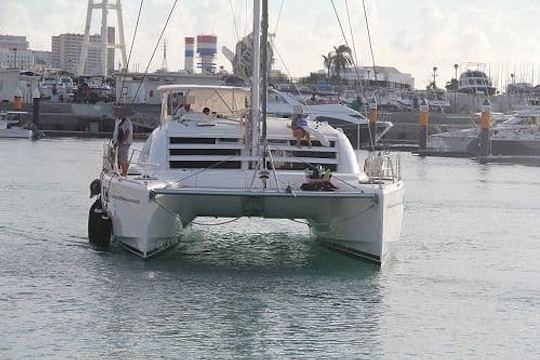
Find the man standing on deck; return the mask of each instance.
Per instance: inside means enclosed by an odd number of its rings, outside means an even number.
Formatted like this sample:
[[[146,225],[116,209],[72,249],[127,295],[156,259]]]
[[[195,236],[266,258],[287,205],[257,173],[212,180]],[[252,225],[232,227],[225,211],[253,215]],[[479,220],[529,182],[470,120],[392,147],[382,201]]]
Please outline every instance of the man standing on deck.
[[[114,108],[114,115],[116,119],[112,142],[117,152],[117,161],[118,167],[122,176],[127,176],[129,164],[128,158],[130,145],[132,144],[133,138],[133,127],[131,122],[127,116],[127,110],[120,106]]]

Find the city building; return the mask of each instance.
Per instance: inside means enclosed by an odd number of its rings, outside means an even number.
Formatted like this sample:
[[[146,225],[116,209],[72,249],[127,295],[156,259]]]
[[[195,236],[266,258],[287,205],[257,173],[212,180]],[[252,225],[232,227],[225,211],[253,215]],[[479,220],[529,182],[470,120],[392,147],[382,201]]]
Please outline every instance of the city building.
[[[4,35],[0,35],[0,49],[11,49],[9,50],[17,49],[17,51],[21,51],[28,50],[29,46],[29,42],[27,40],[26,36]]]
[[[16,48],[11,49],[9,48],[0,48],[0,69],[29,69],[33,68],[34,61],[33,52],[32,50],[15,50]]]
[[[52,48],[51,61],[52,67],[72,73],[76,72],[83,46],[84,38],[84,34],[77,34],[67,33],[52,37],[52,41],[51,48]],[[102,73],[101,58],[101,35],[90,35],[89,40],[90,45],[88,49],[86,63],[84,69],[84,75],[98,75]],[[107,63],[109,72],[114,71],[114,48],[108,49]],[[115,34],[115,28],[110,26],[107,30],[108,43],[114,44]]]
[[[394,67],[376,66],[375,69],[371,66],[359,66],[355,68],[353,67],[346,69],[341,75],[345,80],[352,81],[360,80],[386,87],[405,88],[414,89],[414,77],[410,74],[406,73],[402,73]]]

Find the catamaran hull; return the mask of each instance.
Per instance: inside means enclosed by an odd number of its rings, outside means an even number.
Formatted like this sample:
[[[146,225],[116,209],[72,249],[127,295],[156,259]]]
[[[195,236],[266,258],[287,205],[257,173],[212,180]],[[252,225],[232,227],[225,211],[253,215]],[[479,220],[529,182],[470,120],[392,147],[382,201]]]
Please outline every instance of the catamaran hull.
[[[184,226],[178,217],[170,213],[149,198],[149,191],[139,183],[113,177],[113,179],[103,179],[102,184],[102,195],[105,209],[112,221],[113,229],[113,236],[117,242],[128,250],[144,258],[153,256],[177,244],[184,229]],[[185,223],[186,228],[190,227]]]
[[[311,221],[312,232],[317,240],[330,247],[345,253],[367,259],[376,263],[382,263],[394,243],[399,239],[404,209],[404,185],[401,181],[384,188],[379,194],[376,202],[367,206],[353,201],[340,204],[334,211],[331,222],[322,224]]]
[[[113,222],[113,234],[119,243],[134,253],[144,258],[155,255],[177,244],[180,235],[188,229],[192,220],[199,216],[222,217],[256,217],[290,219],[307,219],[316,239],[337,249],[381,263],[389,245],[398,239],[403,213],[403,182],[397,182],[381,189],[374,185],[373,192],[354,192],[349,193],[300,191],[296,192],[251,192],[228,190],[182,188],[170,190],[146,188],[143,184],[115,178],[107,184],[105,179],[102,191],[106,209]]]

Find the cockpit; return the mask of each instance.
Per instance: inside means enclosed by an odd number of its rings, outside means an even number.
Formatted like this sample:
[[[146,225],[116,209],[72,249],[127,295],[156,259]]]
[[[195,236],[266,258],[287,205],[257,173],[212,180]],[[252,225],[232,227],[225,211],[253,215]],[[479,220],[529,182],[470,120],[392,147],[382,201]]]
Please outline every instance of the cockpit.
[[[237,118],[246,115],[249,107],[249,102],[250,94],[248,89],[237,87],[201,86],[190,86],[172,85],[170,86],[163,86],[158,89],[162,94],[162,122],[173,121],[180,121],[185,118],[191,118],[196,117],[201,121],[216,118]]]

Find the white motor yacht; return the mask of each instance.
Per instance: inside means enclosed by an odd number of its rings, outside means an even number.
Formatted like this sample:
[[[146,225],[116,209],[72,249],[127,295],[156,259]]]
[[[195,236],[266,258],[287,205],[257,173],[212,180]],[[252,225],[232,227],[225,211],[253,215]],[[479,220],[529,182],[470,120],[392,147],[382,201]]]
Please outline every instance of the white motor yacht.
[[[486,95],[494,95],[497,89],[493,86],[492,81],[486,73],[482,71],[478,70],[468,70],[460,74],[459,81],[459,86],[457,91],[463,93],[473,94],[477,94],[482,93]]]
[[[490,131],[491,155],[531,155],[540,156],[540,108],[535,108],[517,113],[505,120],[499,122],[495,122]],[[451,153],[475,156],[479,154],[480,148],[480,142],[479,137],[480,131],[477,127],[459,130],[434,134],[428,138],[428,149],[431,151]]]
[[[0,112],[0,138],[22,138],[31,139],[33,136],[33,131],[30,129],[26,129],[21,127],[21,123],[22,115],[28,113],[19,111],[9,111],[5,112]]]

